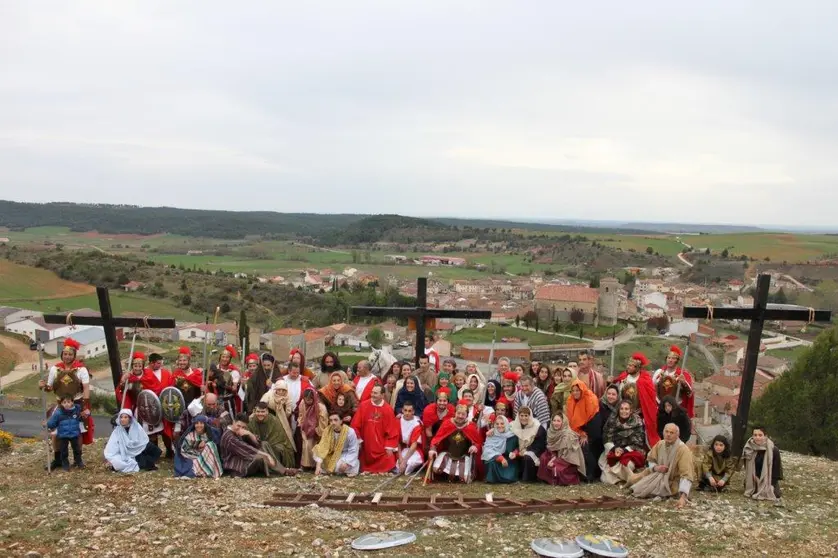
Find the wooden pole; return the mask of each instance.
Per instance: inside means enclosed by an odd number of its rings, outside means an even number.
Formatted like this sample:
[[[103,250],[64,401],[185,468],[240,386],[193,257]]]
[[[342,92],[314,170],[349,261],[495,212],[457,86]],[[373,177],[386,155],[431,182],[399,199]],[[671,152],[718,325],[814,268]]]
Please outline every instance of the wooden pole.
[[[46,452],[47,472],[51,475],[51,458],[54,451],[54,447],[50,439],[49,429],[44,422],[44,427]],[[37,345],[39,364],[38,363],[39,368],[38,372],[40,378],[46,382],[49,374],[45,374],[44,367],[43,348],[43,344],[37,341]],[[42,388],[41,395],[44,417],[44,421],[48,420],[47,413],[48,407],[46,395],[46,390]]]
[[[118,386],[122,375],[122,368],[118,342],[115,328],[113,324],[113,313],[109,297],[109,293],[107,287],[96,287],[97,296],[98,300],[110,365],[113,383],[115,388]]]
[[[425,314],[420,311],[416,317],[416,319],[415,365],[418,370],[420,357],[425,355]],[[417,281],[417,308],[427,308],[427,277],[420,277]]]

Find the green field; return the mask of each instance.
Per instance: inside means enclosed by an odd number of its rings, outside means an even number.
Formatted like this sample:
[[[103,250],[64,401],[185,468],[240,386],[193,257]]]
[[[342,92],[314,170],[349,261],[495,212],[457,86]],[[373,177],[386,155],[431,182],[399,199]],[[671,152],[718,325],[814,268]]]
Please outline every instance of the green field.
[[[649,358],[650,362],[648,369],[651,372],[658,369],[664,363],[669,351],[669,347],[673,344],[673,340],[648,337],[637,337],[626,343],[617,345],[615,357],[615,374],[624,370],[628,359],[632,354],[639,351],[644,353]],[[702,379],[713,374],[714,370],[700,351],[691,349],[687,357],[687,368],[696,379]],[[607,369],[610,365],[610,354],[602,357],[602,363]]]
[[[0,260],[0,303],[7,303],[11,305],[20,301],[29,301],[40,299],[60,298],[82,295],[94,291],[93,286],[63,280],[54,273],[48,270],[20,265],[7,260]]]
[[[682,239],[696,250],[710,248],[711,252],[720,252],[726,249],[735,256],[744,254],[755,259],[769,258],[775,262],[803,262],[830,254],[838,254],[838,235],[816,235],[773,233],[742,233],[740,234],[684,236]]]
[[[772,357],[784,359],[788,361],[792,366],[810,347],[803,346],[793,347],[794,348],[772,350],[771,348],[767,349],[765,354]]]
[[[637,252],[645,253],[648,247],[652,247],[653,251],[665,256],[675,256],[684,249],[684,246],[672,236],[666,235],[610,235],[584,234],[587,238],[613,248],[617,248],[626,251],[633,250]]]
[[[447,336],[446,339],[454,345],[461,345],[465,343],[492,343],[493,333],[498,344],[505,338],[515,337],[524,342],[528,342],[530,346],[553,345],[572,342],[569,338],[521,329],[513,326],[500,326],[488,323],[485,328],[465,328]]]
[[[164,300],[150,298],[118,291],[111,291],[110,295],[112,307],[115,314],[133,313],[158,317],[172,317],[179,321],[203,322],[205,317],[193,313],[188,310],[176,306]],[[65,312],[76,309],[87,308],[98,310],[98,300],[95,294],[64,298],[29,301],[15,301],[15,306],[28,309],[32,309],[47,313],[56,312]]]

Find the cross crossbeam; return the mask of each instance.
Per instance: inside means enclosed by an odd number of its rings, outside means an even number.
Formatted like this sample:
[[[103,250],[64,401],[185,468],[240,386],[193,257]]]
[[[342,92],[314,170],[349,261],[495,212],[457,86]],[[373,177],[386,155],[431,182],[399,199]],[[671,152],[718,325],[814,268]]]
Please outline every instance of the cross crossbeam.
[[[47,314],[43,316],[44,323],[101,326],[104,330],[113,382],[116,388],[122,376],[122,368],[116,331],[116,327],[167,329],[173,329],[176,325],[176,320],[169,318],[161,318],[147,317],[139,318],[114,316],[110,301],[108,289],[104,287],[96,287],[100,310],[100,316],[74,316],[70,313],[64,314]]]
[[[830,311],[785,304],[768,304],[770,282],[770,274],[759,274],[752,308],[718,307],[709,306],[685,307],[683,311],[683,318],[739,320],[750,320],[750,326],[736,414],[733,418],[733,450],[735,455],[740,455],[744,445],[760,347],[765,321],[800,321],[810,323],[831,321],[832,316]]]
[[[491,310],[462,310],[427,308],[427,278],[421,276],[417,281],[417,305],[413,307],[380,307],[358,306],[351,307],[351,313],[356,316],[409,318],[415,320],[416,327],[415,360],[417,367],[420,356],[425,356],[425,320],[439,318],[472,319],[490,319],[492,315]]]

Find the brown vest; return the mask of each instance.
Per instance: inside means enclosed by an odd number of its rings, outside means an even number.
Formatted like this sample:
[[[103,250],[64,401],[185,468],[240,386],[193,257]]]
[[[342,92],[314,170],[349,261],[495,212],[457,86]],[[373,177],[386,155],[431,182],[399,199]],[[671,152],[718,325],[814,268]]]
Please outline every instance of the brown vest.
[[[57,372],[54,380],[53,387],[55,393],[57,397],[71,397],[75,398],[83,389],[82,384],[77,374],[77,369],[67,369],[57,368]]]

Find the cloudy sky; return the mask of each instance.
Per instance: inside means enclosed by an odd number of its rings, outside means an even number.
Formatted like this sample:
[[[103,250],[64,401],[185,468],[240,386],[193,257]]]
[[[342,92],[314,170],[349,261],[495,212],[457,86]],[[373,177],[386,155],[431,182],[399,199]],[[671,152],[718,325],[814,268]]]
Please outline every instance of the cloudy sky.
[[[0,198],[36,201],[74,200],[186,207],[518,218],[593,219],[834,226],[838,179],[838,1],[669,2],[447,1],[222,2],[217,0],[52,2],[0,0]]]

